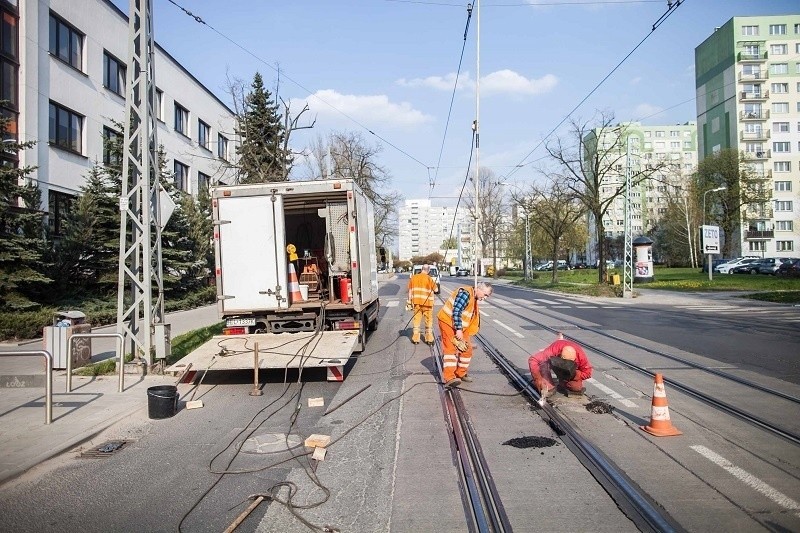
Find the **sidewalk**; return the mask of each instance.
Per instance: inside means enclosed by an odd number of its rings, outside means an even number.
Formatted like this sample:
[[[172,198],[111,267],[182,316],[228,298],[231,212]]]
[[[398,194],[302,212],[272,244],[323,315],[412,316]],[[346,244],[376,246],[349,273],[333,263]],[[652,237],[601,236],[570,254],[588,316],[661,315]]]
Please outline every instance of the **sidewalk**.
[[[42,357],[0,356],[0,463],[0,484],[18,476],[38,464],[91,439],[116,423],[130,416],[147,417],[147,388],[156,385],[175,384],[176,378],[169,376],[126,374],[123,393],[118,392],[118,374],[94,377],[72,376],[72,393],[66,393],[66,370],[53,370],[53,401],[52,424],[46,425],[45,392],[45,369]],[[211,305],[193,310],[167,314],[166,323],[171,325],[171,338],[193,330],[219,322],[216,306]],[[115,339],[92,339],[93,361],[113,357]],[[42,343],[40,339],[20,343],[0,345],[0,352],[42,350]],[[92,333],[114,333],[114,326],[95,329]]]

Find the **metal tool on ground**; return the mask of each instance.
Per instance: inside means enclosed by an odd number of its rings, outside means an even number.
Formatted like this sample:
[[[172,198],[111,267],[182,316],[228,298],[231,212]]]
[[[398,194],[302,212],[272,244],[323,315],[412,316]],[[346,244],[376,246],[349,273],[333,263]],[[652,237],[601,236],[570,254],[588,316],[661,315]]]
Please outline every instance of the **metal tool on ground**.
[[[192,396],[190,400],[186,402],[186,409],[189,410],[193,409],[202,408],[204,405],[202,400],[194,400],[194,398],[210,368],[216,363],[216,357],[212,357],[212,358],[209,364],[206,368],[197,385],[192,393]]]

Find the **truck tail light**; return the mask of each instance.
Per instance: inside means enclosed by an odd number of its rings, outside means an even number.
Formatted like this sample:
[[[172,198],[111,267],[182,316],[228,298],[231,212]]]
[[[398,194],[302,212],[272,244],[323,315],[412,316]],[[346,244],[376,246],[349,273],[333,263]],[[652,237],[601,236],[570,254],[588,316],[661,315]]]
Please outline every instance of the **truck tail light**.
[[[361,328],[361,321],[349,320],[339,321],[333,324],[333,330],[357,330]]]
[[[223,335],[243,335],[247,333],[247,328],[245,327],[225,327],[227,328],[223,328]]]

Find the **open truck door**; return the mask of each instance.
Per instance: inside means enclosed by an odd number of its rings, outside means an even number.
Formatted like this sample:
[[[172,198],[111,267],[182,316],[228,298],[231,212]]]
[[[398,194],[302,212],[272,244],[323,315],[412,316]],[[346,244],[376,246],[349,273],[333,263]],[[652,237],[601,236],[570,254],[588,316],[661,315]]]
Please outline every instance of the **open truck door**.
[[[217,198],[219,217],[216,240],[218,263],[218,281],[221,285],[220,308],[223,314],[251,311],[255,309],[288,308],[287,273],[287,259],[285,249],[285,234],[282,195],[266,196],[243,196],[223,197]]]

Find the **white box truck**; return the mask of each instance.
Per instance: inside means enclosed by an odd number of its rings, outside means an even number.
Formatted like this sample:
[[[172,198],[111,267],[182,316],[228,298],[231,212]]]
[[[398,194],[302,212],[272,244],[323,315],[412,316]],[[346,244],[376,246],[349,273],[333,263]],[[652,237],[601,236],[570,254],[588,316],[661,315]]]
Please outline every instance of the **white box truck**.
[[[209,365],[211,357],[218,356],[213,368],[253,368],[255,354],[260,368],[277,368],[319,366],[329,367],[328,379],[341,380],[341,368],[354,351],[363,351],[368,331],[377,328],[379,306],[373,205],[353,179],[333,180],[293,181],[214,187],[211,191],[212,213],[214,227],[215,275],[219,315],[225,322],[225,335],[213,339],[179,362],[184,367],[191,361],[196,372]],[[244,354],[239,365],[225,356]],[[181,371],[177,362],[170,370]],[[254,343],[259,343],[258,352],[254,352]]]

